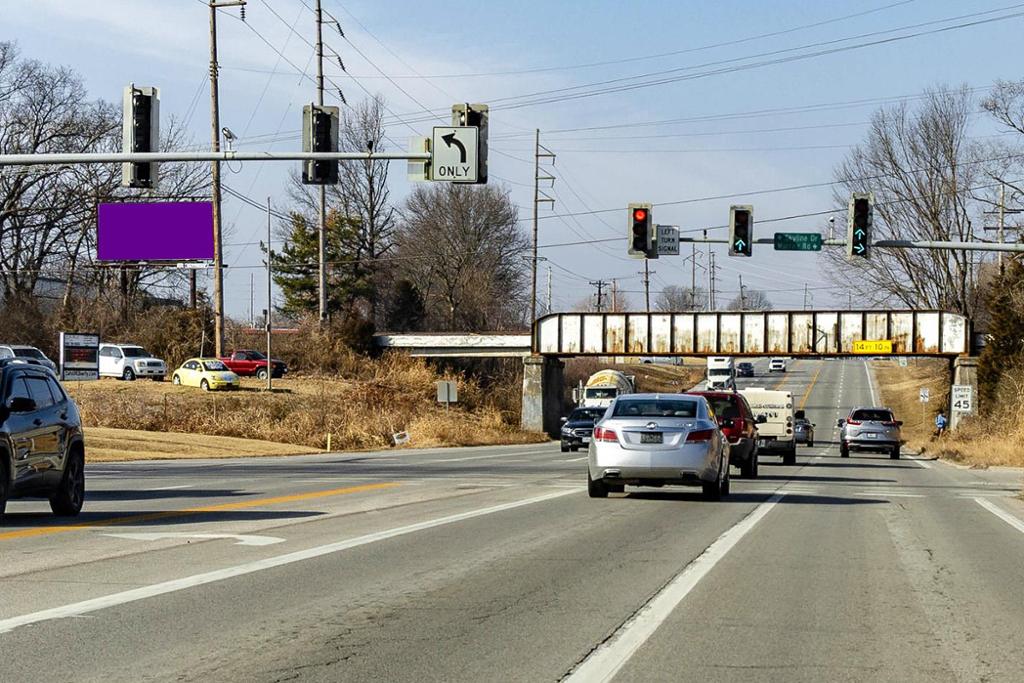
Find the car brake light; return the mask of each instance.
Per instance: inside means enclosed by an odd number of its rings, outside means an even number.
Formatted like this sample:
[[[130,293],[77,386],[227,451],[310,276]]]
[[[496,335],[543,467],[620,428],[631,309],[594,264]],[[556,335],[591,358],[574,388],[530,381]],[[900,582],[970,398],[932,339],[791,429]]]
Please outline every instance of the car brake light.
[[[708,428],[708,430],[700,430],[689,432],[686,438],[686,442],[706,442],[711,440],[715,431]]]
[[[596,441],[611,442],[617,442],[617,437],[615,431],[611,429],[602,427],[596,427],[593,433],[593,436]]]
[[[846,424],[855,426],[859,426],[863,423],[861,421],[849,420],[847,420]]]
[[[896,422],[894,421],[884,421],[880,423],[884,426],[896,426]]]

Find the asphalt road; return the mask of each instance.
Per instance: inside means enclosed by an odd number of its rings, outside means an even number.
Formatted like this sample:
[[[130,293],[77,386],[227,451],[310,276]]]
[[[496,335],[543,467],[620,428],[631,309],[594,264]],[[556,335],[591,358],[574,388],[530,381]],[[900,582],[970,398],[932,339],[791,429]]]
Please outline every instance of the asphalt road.
[[[781,466],[781,456],[764,456],[758,481],[733,479],[733,494],[721,503],[704,502],[696,489],[644,489],[593,501],[584,493],[584,453],[561,454],[557,444],[236,460],[91,465],[87,508],[73,524],[56,521],[43,503],[12,501],[0,545],[0,681],[265,681],[700,680],[923,680],[1024,681],[1024,505],[1018,497],[1022,475],[1008,470],[969,470],[907,456],[895,462],[884,456],[837,457],[835,419],[851,405],[875,403],[864,363],[855,360],[795,361],[787,374],[743,380],[745,385],[783,386],[818,426],[815,449],[801,448],[796,467]]]

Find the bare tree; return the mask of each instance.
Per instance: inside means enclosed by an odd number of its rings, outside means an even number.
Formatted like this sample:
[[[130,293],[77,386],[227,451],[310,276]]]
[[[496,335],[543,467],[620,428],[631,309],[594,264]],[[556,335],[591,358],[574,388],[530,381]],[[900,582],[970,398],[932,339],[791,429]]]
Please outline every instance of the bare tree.
[[[429,324],[451,330],[493,330],[522,326],[526,311],[526,275],[522,255],[526,251],[528,242],[517,221],[517,211],[508,194],[493,186],[479,187],[449,184],[416,187],[407,199],[397,237],[397,263],[402,275],[417,288],[423,297]]]
[[[701,310],[707,306],[707,291],[699,287],[693,288],[675,285],[670,285],[658,292],[655,302],[655,309],[664,312]]]
[[[971,192],[983,176],[976,149],[967,136],[974,104],[967,88],[929,90],[915,111],[905,103],[876,111],[865,141],[853,149],[835,171],[838,183],[834,200],[845,208],[851,192],[873,192],[875,197],[873,239],[939,240],[975,240],[975,217],[980,210]],[[911,307],[943,308],[973,317],[978,309],[976,278],[977,258],[970,252],[874,248],[871,258],[848,261],[842,253],[828,252],[829,272],[865,306],[902,304]]]
[[[765,311],[772,310],[773,306],[770,299],[764,291],[747,287],[744,291],[742,295],[738,295],[728,303],[727,310],[734,311]]]

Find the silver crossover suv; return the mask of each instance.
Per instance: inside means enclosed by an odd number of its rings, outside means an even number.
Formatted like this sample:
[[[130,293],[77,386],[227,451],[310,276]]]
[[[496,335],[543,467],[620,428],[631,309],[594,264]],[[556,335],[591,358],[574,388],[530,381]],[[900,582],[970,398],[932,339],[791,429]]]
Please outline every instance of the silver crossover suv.
[[[622,492],[626,484],[633,486],[662,486],[666,484],[701,485],[705,498],[717,500],[729,492],[729,465],[728,442],[703,396],[684,394],[627,394],[615,399],[601,420],[596,423],[589,448],[588,467],[588,492],[591,497],[606,497],[609,492]]]
[[[903,442],[900,428],[903,423],[895,419],[891,410],[883,407],[859,407],[852,410],[847,418],[839,420],[837,424],[840,428],[840,457],[848,457],[851,450],[868,452],[887,453],[891,459],[899,459],[901,446]]]

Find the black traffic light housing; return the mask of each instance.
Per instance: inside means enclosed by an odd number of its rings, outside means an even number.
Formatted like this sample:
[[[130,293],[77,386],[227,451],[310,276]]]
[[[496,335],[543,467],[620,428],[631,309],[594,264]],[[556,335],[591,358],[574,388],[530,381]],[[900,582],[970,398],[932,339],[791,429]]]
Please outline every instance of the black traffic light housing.
[[[652,203],[631,203],[628,207],[628,231],[627,235],[628,243],[628,255],[635,258],[657,258],[656,246],[654,233],[656,229],[653,222],[652,209]]]
[[[735,205],[730,207],[729,234],[729,256],[743,256],[748,257],[752,256],[753,238],[753,205]]]
[[[325,153],[338,151],[339,129],[339,107],[321,106],[312,104],[304,106],[303,117],[303,151]],[[335,160],[317,160],[303,162],[302,183],[307,184],[337,184],[339,177],[339,162]]]
[[[488,140],[489,106],[485,104],[473,103],[460,103],[452,105],[452,126],[458,127],[465,126],[476,127],[478,131],[478,148],[477,157],[478,163],[476,184],[486,184],[488,175]]]
[[[159,90],[154,87],[137,86],[133,84],[124,88],[123,105],[122,147],[127,153],[151,153],[159,151]],[[158,164],[154,162],[139,163],[127,162],[122,164],[122,185],[127,187],[151,189],[156,187],[158,175]]]
[[[873,209],[874,199],[872,193],[854,193],[851,197],[849,204],[847,244],[847,256],[851,259],[869,257],[869,251],[873,218]]]

